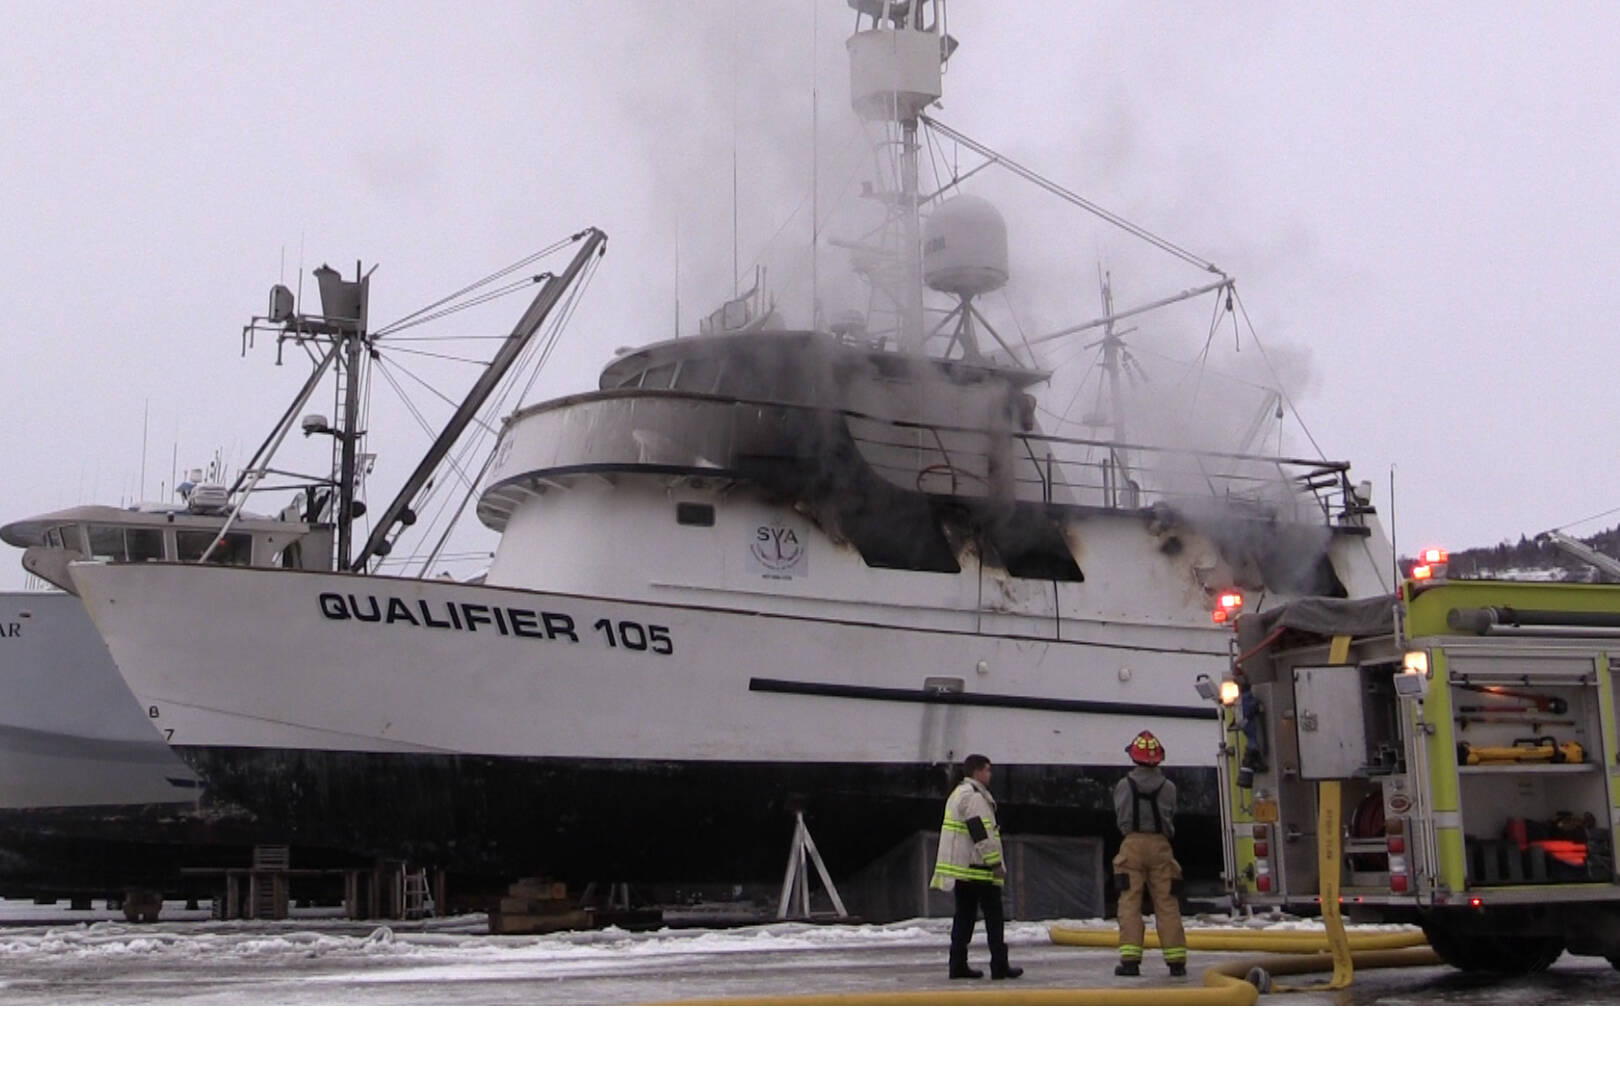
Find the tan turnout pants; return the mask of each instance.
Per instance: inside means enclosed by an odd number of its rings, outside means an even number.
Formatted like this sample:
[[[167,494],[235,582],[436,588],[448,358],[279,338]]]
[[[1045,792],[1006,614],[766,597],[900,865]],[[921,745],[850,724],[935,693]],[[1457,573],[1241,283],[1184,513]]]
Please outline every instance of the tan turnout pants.
[[[1144,890],[1151,896],[1158,936],[1167,961],[1185,961],[1187,955],[1185,934],[1177,901],[1172,894],[1172,883],[1181,879],[1182,869],[1174,857],[1169,839],[1159,833],[1130,833],[1125,836],[1113,864],[1115,875],[1128,878],[1128,885],[1121,888],[1118,904],[1120,952],[1124,959],[1140,959],[1145,935],[1142,907]]]

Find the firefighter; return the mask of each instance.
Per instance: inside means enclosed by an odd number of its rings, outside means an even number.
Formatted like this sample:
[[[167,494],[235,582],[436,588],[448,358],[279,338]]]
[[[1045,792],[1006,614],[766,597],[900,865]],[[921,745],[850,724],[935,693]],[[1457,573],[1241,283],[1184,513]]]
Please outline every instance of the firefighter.
[[[1116,976],[1139,976],[1145,933],[1142,911],[1144,891],[1151,896],[1161,947],[1171,975],[1186,976],[1187,945],[1175,892],[1179,891],[1183,872],[1171,848],[1176,800],[1175,786],[1158,768],[1165,758],[1164,745],[1149,731],[1143,730],[1127,746],[1127,753],[1136,766],[1114,788],[1116,819],[1124,840],[1112,864],[1119,893],[1118,907],[1120,962],[1115,969]]]
[[[1004,937],[1003,886],[1005,879],[1003,852],[995,812],[995,802],[988,789],[992,770],[988,757],[972,753],[964,761],[964,777],[947,799],[931,887],[956,894],[949,957],[949,978],[981,979],[983,972],[968,965],[968,948],[979,910],[983,915],[989,949],[992,979],[1014,979],[1022,975],[1022,968],[1010,966]]]

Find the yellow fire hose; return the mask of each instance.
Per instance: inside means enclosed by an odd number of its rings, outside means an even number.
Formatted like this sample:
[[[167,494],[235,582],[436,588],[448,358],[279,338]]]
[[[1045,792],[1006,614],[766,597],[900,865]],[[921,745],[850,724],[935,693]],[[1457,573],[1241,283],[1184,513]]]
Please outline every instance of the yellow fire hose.
[[[1217,930],[1193,930],[1186,933],[1188,946],[1195,950],[1277,954],[1257,964],[1251,960],[1232,961],[1205,969],[1202,987],[1006,988],[863,992],[698,999],[675,1002],[684,1005],[1256,1005],[1263,985],[1270,989],[1297,989],[1270,986],[1271,977],[1333,971],[1336,960],[1326,931],[1236,928]],[[1356,965],[1364,969],[1441,964],[1419,931],[1363,931],[1348,935],[1340,925],[1346,956],[1354,952]],[[1056,945],[1117,949],[1118,929],[1088,929],[1057,926],[1049,929],[1049,939]],[[1156,933],[1149,930],[1144,944],[1149,949],[1161,947]]]
[[[1318,930],[1272,930],[1252,928],[1232,928],[1215,930],[1189,930],[1186,935],[1189,948],[1200,951],[1255,952],[1269,953],[1331,955],[1326,933]],[[1427,944],[1421,931],[1364,931],[1346,935],[1348,946],[1353,953],[1410,948]],[[1087,929],[1057,926],[1049,930],[1049,939],[1056,945],[1091,947],[1118,948],[1118,931],[1113,928]],[[1161,947],[1157,934],[1151,930],[1146,933],[1145,948],[1151,950]]]
[[[1290,952],[1306,944],[1303,939],[1288,944],[1282,940],[1287,933],[1308,934],[1316,955],[1284,955],[1257,965],[1248,960],[1230,962],[1205,969],[1202,987],[994,989],[892,991],[695,999],[669,1003],[679,1005],[806,1005],[821,1006],[850,1005],[1255,1005],[1262,991],[1249,977],[1257,968],[1264,972],[1266,982],[1271,976],[1302,974],[1332,970],[1332,956],[1320,951],[1325,942],[1321,933],[1255,930],[1245,941],[1247,951],[1270,950],[1256,939],[1288,945]],[[1422,934],[1377,934],[1356,934],[1358,962],[1363,968],[1430,966],[1440,963],[1431,950],[1397,946],[1373,948],[1373,939],[1386,939],[1380,942],[1422,940]],[[1108,934],[1112,931],[1070,931],[1056,928],[1050,933],[1058,944],[1098,944],[1102,942],[1059,940],[1059,935]],[[1220,931],[1213,935],[1227,939],[1225,945],[1199,947],[1236,949],[1241,931]]]
[[[1202,987],[1004,988],[865,992],[696,999],[670,1003],[688,1005],[1257,1005],[1262,990],[1323,989],[1340,988],[1331,983],[1315,987],[1272,986],[1272,977],[1331,971],[1341,962],[1333,950],[1329,931],[1234,928],[1218,930],[1192,930],[1187,933],[1187,945],[1194,950],[1277,954],[1257,963],[1248,959],[1227,962],[1204,970]],[[1363,931],[1347,934],[1340,923],[1345,962],[1353,952],[1356,965],[1364,969],[1437,965],[1441,963],[1420,931]],[[1057,926],[1047,932],[1054,945],[1118,948],[1118,929],[1087,929]],[[1161,947],[1156,932],[1148,931],[1144,945],[1151,949]]]

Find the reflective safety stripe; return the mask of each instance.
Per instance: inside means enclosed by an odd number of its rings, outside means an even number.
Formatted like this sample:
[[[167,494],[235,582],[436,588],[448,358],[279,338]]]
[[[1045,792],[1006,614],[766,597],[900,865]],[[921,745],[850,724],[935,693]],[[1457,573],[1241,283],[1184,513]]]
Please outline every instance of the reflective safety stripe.
[[[962,866],[944,863],[937,863],[935,869],[935,877],[950,877],[964,880],[989,882],[994,880],[994,874],[988,869]]]
[[[1163,955],[1167,961],[1185,961],[1188,955],[1188,951],[1186,947],[1167,947],[1163,949]]]
[[[947,817],[942,824],[942,829],[948,831],[969,834],[970,830],[966,823]],[[990,835],[999,837],[999,825],[992,825],[988,831]]]
[[[1138,945],[1120,944],[1119,951],[1122,959],[1131,960],[1140,960],[1143,955],[1143,947]]]

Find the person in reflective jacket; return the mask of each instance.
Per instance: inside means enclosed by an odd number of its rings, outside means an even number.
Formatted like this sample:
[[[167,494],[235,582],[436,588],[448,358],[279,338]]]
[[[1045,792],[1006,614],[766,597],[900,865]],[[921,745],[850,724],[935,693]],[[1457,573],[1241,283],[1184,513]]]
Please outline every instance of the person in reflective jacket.
[[[1116,976],[1139,976],[1145,936],[1142,908],[1144,891],[1151,896],[1160,943],[1171,975],[1185,977],[1187,957],[1186,938],[1175,894],[1179,890],[1183,872],[1171,849],[1176,801],[1175,785],[1158,768],[1165,756],[1164,747],[1151,732],[1143,730],[1126,749],[1135,766],[1113,789],[1117,824],[1124,838],[1112,865],[1119,894],[1118,908],[1120,964],[1115,969]]]
[[[983,972],[968,965],[968,949],[979,911],[983,913],[993,979],[1018,978],[1023,969],[1010,966],[1004,936],[1003,885],[1006,873],[994,801],[988,788],[992,770],[989,758],[974,753],[964,760],[964,777],[947,799],[931,887],[956,894],[949,958],[949,978],[982,978]]]

